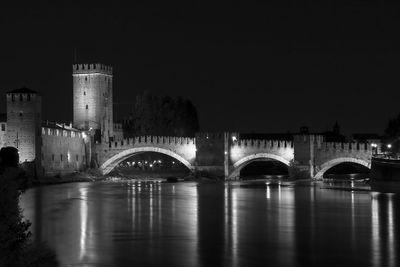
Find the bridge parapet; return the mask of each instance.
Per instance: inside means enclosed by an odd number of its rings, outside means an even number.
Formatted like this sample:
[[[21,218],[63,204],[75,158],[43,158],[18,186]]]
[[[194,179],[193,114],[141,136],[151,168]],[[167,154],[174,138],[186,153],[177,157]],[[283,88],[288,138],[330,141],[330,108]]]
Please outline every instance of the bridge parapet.
[[[317,145],[317,149],[322,149],[326,151],[338,152],[349,151],[355,151],[359,152],[372,153],[372,147],[366,143],[362,143],[350,142],[346,143],[336,142],[325,142]]]
[[[195,138],[182,137],[160,136],[141,136],[137,137],[131,138],[126,138],[122,140],[108,143],[109,148],[113,148],[114,149],[130,147],[137,145],[142,145],[159,146],[159,145],[166,146],[164,145],[170,146],[187,145],[191,144],[194,145],[195,143]]]
[[[257,148],[269,149],[288,148],[288,147],[293,148],[293,142],[289,141],[273,140],[269,140],[249,139],[240,139],[236,141],[235,140],[232,144],[232,148],[236,146],[242,148],[254,147]]]

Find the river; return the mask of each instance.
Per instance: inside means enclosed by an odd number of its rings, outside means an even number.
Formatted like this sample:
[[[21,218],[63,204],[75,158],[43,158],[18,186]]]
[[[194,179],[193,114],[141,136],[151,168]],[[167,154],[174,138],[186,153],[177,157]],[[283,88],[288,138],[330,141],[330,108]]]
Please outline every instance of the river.
[[[260,184],[256,186],[248,183],[205,183],[183,182],[179,183],[139,182],[121,182],[72,183],[32,188],[23,194],[21,201],[24,216],[32,222],[31,229],[36,240],[45,241],[56,253],[61,266],[268,266],[398,266],[399,260],[400,195],[386,194],[361,190],[334,190],[331,183],[316,183]]]

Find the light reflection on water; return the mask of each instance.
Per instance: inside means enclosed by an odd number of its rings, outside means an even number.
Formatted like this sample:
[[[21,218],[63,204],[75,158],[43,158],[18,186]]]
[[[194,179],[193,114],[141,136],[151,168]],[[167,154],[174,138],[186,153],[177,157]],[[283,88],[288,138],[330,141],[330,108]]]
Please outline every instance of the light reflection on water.
[[[67,184],[30,189],[22,196],[21,203],[26,217],[33,222],[32,230],[36,239],[47,241],[56,252],[62,265],[103,266],[161,265],[166,266],[252,266],[259,265],[282,266],[351,266],[396,266],[399,259],[398,255],[400,199],[398,195],[364,192],[321,189],[322,185],[291,185],[262,183],[258,186],[245,187],[240,183],[213,183],[207,184],[185,183],[147,182],[100,183],[83,183]],[[348,184],[352,189],[355,184]]]

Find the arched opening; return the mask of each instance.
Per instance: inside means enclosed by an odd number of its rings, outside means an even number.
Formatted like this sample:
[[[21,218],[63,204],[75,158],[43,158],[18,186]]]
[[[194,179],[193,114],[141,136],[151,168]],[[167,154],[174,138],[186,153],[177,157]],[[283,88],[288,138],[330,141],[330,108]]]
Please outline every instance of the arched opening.
[[[239,172],[240,179],[246,180],[251,179],[276,178],[281,178],[288,177],[288,166],[283,163],[276,160],[268,159],[257,159],[259,160],[254,160],[245,165]]]
[[[320,169],[315,176],[315,178],[340,179],[363,179],[368,177],[370,172],[370,163],[366,161],[360,159],[350,158],[339,158],[327,162],[322,165]]]
[[[257,153],[245,157],[239,160],[233,164],[233,169],[228,179],[260,179],[267,178],[266,175],[281,175],[282,177],[287,176],[288,171],[289,161],[282,157],[273,154],[263,153]],[[241,171],[244,169],[244,172]]]
[[[175,159],[175,158],[165,154],[156,152],[139,152],[134,154],[118,163],[118,164],[109,174],[118,176],[134,178],[140,178],[144,177],[149,178],[155,178],[178,177],[184,177],[190,174],[190,169],[178,160]]]
[[[100,166],[100,170],[103,175],[109,174],[115,167],[119,166],[119,164],[127,160],[133,156],[142,154],[147,153],[153,152],[156,154],[161,154],[166,155],[174,159],[174,165],[178,162],[186,167],[190,171],[194,170],[192,164],[187,160],[173,151],[157,147],[141,147],[135,148],[125,150],[111,157],[107,160]]]

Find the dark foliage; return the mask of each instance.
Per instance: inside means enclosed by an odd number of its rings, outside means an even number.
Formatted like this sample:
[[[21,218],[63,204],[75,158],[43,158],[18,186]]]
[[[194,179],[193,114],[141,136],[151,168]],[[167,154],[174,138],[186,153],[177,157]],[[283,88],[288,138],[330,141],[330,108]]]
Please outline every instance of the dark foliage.
[[[390,152],[399,152],[400,150],[400,112],[396,117],[389,120],[386,127],[384,131],[384,144],[388,144],[388,143],[392,144],[392,147]],[[386,150],[386,146],[382,146],[382,150]]]
[[[129,118],[125,119],[123,123],[124,132],[126,137],[146,135],[171,136],[183,136],[192,137],[199,129],[199,125],[197,111],[194,105],[188,100],[184,100],[180,98],[175,99],[167,96],[162,97],[153,95],[146,91],[137,96],[132,113]]]
[[[30,222],[24,220],[19,205],[19,199],[21,192],[25,189],[27,178],[24,172],[18,166],[18,152],[15,148],[7,147],[0,150],[0,240],[0,267],[11,266],[15,267],[36,266],[57,266],[57,262],[54,253],[41,245],[31,243],[30,239],[31,233],[29,232]]]

